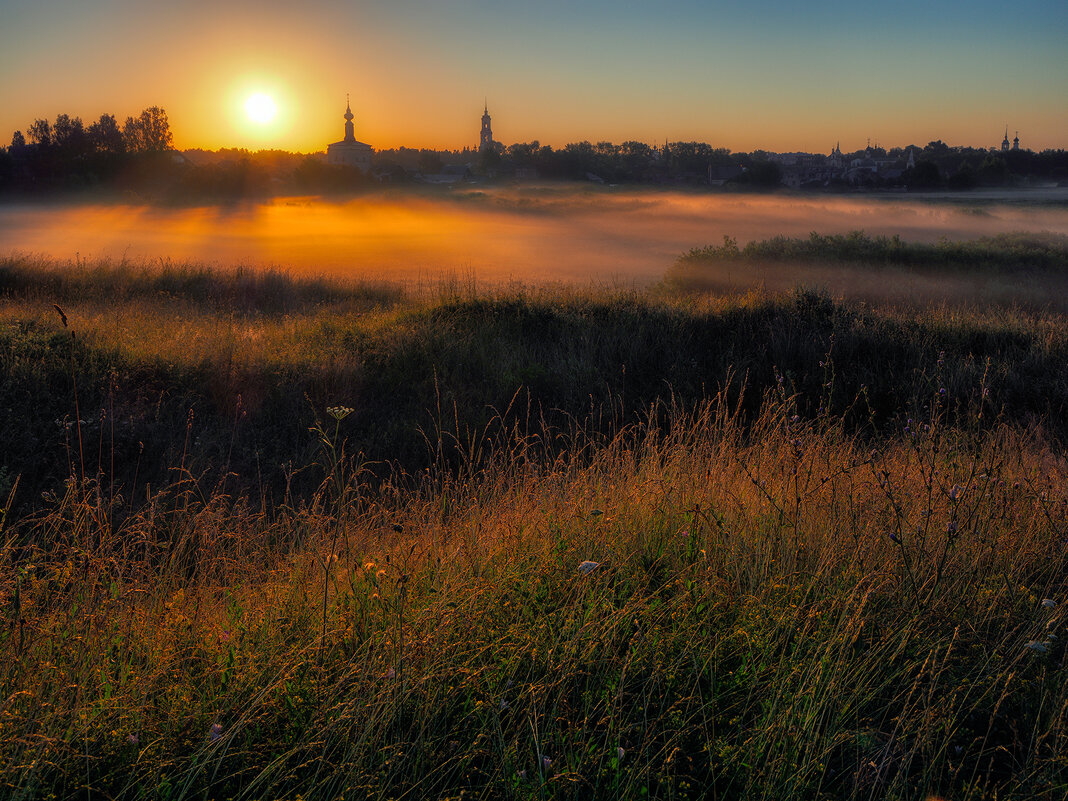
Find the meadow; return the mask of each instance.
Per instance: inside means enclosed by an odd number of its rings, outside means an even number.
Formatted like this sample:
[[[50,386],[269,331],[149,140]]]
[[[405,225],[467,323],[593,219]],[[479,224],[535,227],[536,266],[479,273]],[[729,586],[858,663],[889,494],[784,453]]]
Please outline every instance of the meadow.
[[[683,253],[662,282],[643,288],[479,284],[467,276],[423,286],[182,263],[5,257],[0,263],[0,425],[6,437],[0,469],[0,786],[9,798],[488,798],[1061,799],[1068,791],[1068,692],[1063,625],[1068,577],[1068,328],[1057,290],[1068,262],[1064,237],[1021,235],[936,244],[857,234],[718,243]],[[962,274],[986,283],[956,302],[792,286],[725,292],[724,274],[785,268],[834,278],[913,276],[949,288]],[[1027,296],[988,287],[1023,285]]]

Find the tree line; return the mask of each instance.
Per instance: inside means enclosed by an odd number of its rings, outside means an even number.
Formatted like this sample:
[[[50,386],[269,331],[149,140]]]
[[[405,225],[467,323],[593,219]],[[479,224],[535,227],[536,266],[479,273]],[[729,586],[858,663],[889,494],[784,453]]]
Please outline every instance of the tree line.
[[[398,148],[376,151],[373,175],[325,163],[319,154],[296,154],[278,150],[253,152],[239,149],[175,151],[167,111],[154,105],[120,123],[114,115],[104,114],[86,126],[79,117],[61,114],[52,121],[40,119],[13,134],[10,146],[0,149],[0,193],[52,192],[95,187],[171,199],[261,196],[288,193],[347,192],[385,182],[418,182],[450,165],[466,165],[474,176],[492,180],[538,179],[697,186],[713,184],[753,189],[776,188],[783,182],[784,168],[767,151],[735,152],[700,142],[668,142],[656,147],[639,141],[570,143],[555,149],[536,140],[483,151]],[[912,149],[916,164],[908,170],[862,176],[862,185],[869,188],[898,187],[921,189],[1012,185],[1035,181],[1068,181],[1068,152],[1061,150],[1006,152],[944,145],[939,139],[922,148],[867,148],[842,155],[845,165],[856,159],[904,161]],[[835,175],[821,184],[825,190],[845,189],[857,183]],[[805,156],[818,164],[823,156]]]
[[[148,162],[160,160],[172,147],[173,137],[165,110],[156,105],[145,109],[137,117],[129,116],[121,126],[114,115],[104,113],[95,121],[87,125],[78,117],[60,113],[54,120],[36,119],[23,131],[15,130],[10,143],[0,158],[0,186],[23,188],[70,188],[92,185],[112,180],[125,171]]]

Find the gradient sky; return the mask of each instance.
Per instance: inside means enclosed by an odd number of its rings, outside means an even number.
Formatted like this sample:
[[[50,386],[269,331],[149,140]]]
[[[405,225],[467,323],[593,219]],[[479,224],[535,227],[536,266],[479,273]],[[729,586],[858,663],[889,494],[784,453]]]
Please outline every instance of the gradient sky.
[[[167,110],[177,147],[319,150],[342,137],[345,94],[351,92],[357,138],[378,147],[477,147],[482,102],[488,98],[495,138],[507,144],[536,140],[558,147],[572,141],[699,140],[734,150],[829,151],[837,140],[847,152],[873,142],[889,147],[940,139],[951,145],[998,145],[1007,124],[1031,150],[1068,147],[1068,4],[1064,0],[847,2],[643,0],[303,0],[211,0],[0,0],[0,144],[36,119],[67,113],[91,121],[106,111],[122,119],[154,104]],[[280,111],[274,123],[259,126],[249,122],[242,103],[254,90],[273,95]]]

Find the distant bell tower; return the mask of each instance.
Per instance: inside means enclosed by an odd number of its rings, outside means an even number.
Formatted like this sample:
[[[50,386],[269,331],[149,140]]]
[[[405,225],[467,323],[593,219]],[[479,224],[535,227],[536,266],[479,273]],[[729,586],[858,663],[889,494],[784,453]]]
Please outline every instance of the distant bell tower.
[[[1004,138],[1001,144],[1001,151],[1008,151],[1010,148],[1010,143],[1007,135],[1008,131],[1007,126],[1006,127]]]
[[[348,142],[355,142],[353,118],[354,120],[354,116],[351,110],[351,106],[348,94],[346,97],[347,104],[346,111],[344,115],[345,123],[345,136],[343,141]]]
[[[488,102],[484,107],[484,113],[481,119],[481,126],[479,152],[493,148],[494,142],[491,127],[491,118],[488,112]]]
[[[1013,140],[1012,149],[1013,151],[1017,151],[1020,149],[1019,145],[1019,141],[1018,130]]]

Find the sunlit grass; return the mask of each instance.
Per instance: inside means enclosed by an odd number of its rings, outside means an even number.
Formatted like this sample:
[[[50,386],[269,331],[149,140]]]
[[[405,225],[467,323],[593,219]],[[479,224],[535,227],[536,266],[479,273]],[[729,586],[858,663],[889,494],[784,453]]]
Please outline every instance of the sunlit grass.
[[[851,306],[816,292],[715,297],[549,288],[478,290],[462,281],[428,291],[276,281],[266,296],[235,290],[270,282],[181,268],[105,268],[104,293],[87,274],[19,263],[0,304],[7,451],[0,486],[12,499],[0,522],[0,780],[9,797],[218,798],[447,798],[463,793],[502,798],[1062,798],[1068,789],[1068,682],[1064,667],[1068,467],[1063,454],[1066,332],[1062,315],[961,306],[912,311]]]
[[[694,417],[676,414],[667,430],[633,429],[538,467],[536,439],[513,443],[489,465],[459,479],[440,474],[422,489],[369,494],[348,471],[344,505],[332,505],[336,485],[326,485],[311,508],[262,513],[224,497],[199,500],[191,485],[161,497],[115,530],[95,495],[71,491],[48,514],[8,529],[3,604],[17,611],[5,636],[5,782],[27,793],[88,784],[109,795],[303,796],[445,794],[472,786],[499,796],[568,796],[743,797],[985,797],[1054,798],[1065,789],[1066,697],[1062,637],[1068,464],[1009,430],[974,439],[938,425],[873,449],[846,436],[838,424],[793,424],[790,405],[771,401],[754,429],[744,433],[723,407],[712,403]]]

